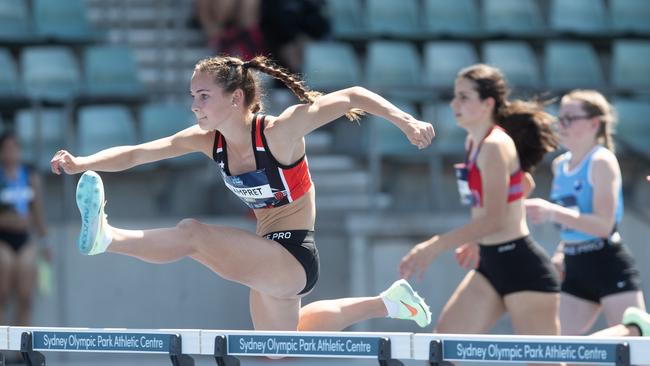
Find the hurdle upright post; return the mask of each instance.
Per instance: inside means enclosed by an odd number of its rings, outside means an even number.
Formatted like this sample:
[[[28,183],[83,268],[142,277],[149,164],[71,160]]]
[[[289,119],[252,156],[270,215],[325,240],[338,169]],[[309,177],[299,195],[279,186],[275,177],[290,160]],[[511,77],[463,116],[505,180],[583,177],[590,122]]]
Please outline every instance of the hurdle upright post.
[[[223,335],[217,335],[215,338],[214,355],[216,362],[218,366],[239,366],[240,362],[238,358],[228,355],[227,338]]]
[[[430,366],[442,366],[443,361],[442,348],[442,342],[439,340],[431,340],[429,348],[429,362]]]
[[[379,342],[378,361],[380,366],[403,366],[403,363],[401,361],[392,358],[391,347],[391,342],[389,338],[379,338]]]
[[[191,356],[182,353],[182,344],[181,335],[175,334],[170,337],[169,355],[173,366],[194,366],[194,360]]]
[[[616,349],[616,361],[615,366],[629,366],[631,365],[630,356],[630,350],[629,343],[625,342],[617,344]]]
[[[33,341],[32,332],[22,332],[21,338],[20,351],[25,362],[27,366],[45,366],[46,362],[45,357],[42,353],[33,350]]]

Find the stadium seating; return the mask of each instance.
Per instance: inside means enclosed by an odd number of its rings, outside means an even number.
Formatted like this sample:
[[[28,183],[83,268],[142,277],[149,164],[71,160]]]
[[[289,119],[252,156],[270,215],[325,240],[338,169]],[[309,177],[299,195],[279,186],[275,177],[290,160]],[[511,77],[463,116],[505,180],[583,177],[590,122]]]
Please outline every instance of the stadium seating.
[[[333,90],[359,84],[361,81],[361,76],[360,65],[352,47],[349,44],[341,42],[316,42],[307,45],[304,51],[304,73],[307,85],[316,90]]]
[[[141,142],[147,142],[172,135],[194,124],[196,119],[191,111],[189,106],[181,103],[148,103],[140,108],[138,119],[140,123],[141,133]],[[185,155],[165,161],[171,165],[186,165],[195,164],[205,160],[205,155],[198,153],[193,153]]]
[[[471,43],[460,41],[433,41],[425,44],[424,49],[424,74],[425,84],[434,88],[437,90],[448,91],[453,89],[453,84],[456,78],[458,71],[464,67],[477,63],[479,60],[478,56]]]
[[[21,54],[20,65],[22,76],[22,80],[26,93],[30,98],[39,99],[55,102],[64,102],[78,95],[81,88],[81,77],[78,63],[73,53],[69,48],[62,46],[34,46],[24,48]]]
[[[90,42],[98,40],[101,38],[98,32],[91,26],[87,16],[87,8],[84,0],[32,0],[33,6],[34,20],[36,31],[39,36],[64,42]]]
[[[78,131],[77,138],[79,155],[88,155],[110,147],[122,145],[131,145],[136,143],[136,138],[135,123],[129,109],[122,105],[93,105],[80,108],[78,115]]]
[[[536,0],[483,0],[483,13],[482,11],[483,26],[488,33],[494,35],[504,35],[515,38],[530,36],[541,36],[545,29],[540,9]]]
[[[509,83],[515,90],[520,89],[526,89],[531,90],[538,89],[541,85],[541,78],[539,65],[533,50],[528,43],[521,41],[490,41],[483,43],[483,58],[485,63],[498,67],[504,74]]]
[[[49,108],[43,108],[40,113],[36,110],[30,109],[21,110],[17,112],[15,120],[15,130],[22,147],[22,155],[24,160],[33,164],[39,169],[44,171],[49,170],[50,160],[56,151],[62,149],[65,144],[64,138],[67,127],[65,113],[63,109]]]
[[[578,41],[547,41],[544,59],[544,72],[546,80],[546,87],[552,90],[565,90],[579,88],[602,88],[604,85],[604,79],[598,58],[594,49],[589,43]]]
[[[84,69],[84,90],[85,94],[91,97],[117,97],[132,98],[141,96],[144,91],[144,87],[138,78],[136,62],[130,48],[121,46],[89,46],[84,49],[83,59]]]
[[[558,32],[582,35],[605,35],[609,30],[604,1],[602,0],[573,0],[569,1],[563,0],[551,0],[550,7],[550,29]]]
[[[449,36],[462,37],[471,37],[478,36],[482,33],[479,26],[479,12],[475,1],[471,0],[424,0],[424,8],[422,12],[424,15],[424,22],[423,26],[426,34],[431,37]]]
[[[629,93],[642,93],[646,94],[650,93],[650,41],[644,40],[619,40],[614,42],[612,50],[612,58],[611,79],[613,87],[618,91]]]

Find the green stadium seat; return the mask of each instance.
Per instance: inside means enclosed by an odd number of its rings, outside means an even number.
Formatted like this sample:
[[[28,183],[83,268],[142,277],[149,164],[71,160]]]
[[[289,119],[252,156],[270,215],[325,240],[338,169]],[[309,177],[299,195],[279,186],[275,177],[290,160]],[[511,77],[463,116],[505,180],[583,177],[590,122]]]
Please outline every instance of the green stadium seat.
[[[650,143],[648,143],[650,134],[650,123],[648,123],[648,116],[650,116],[650,102],[646,100],[619,99],[614,101],[614,106],[618,114],[618,123],[616,126],[616,133],[617,141],[622,144],[625,148],[630,149],[638,153],[644,154],[648,158],[650,158]]]
[[[422,68],[419,55],[414,44],[410,42],[392,41],[373,41],[368,44],[366,56],[366,84],[371,88],[386,96],[399,99],[420,100],[427,96],[422,81]]]
[[[650,1],[644,0],[609,0],[609,14],[611,26],[614,31],[646,36],[650,35]]]
[[[15,62],[11,54],[8,49],[0,48],[0,70],[4,70],[0,74],[0,98],[14,98],[19,96],[19,81]]]
[[[139,115],[138,119],[140,123],[141,133],[141,142],[146,142],[151,141],[172,135],[195,124],[196,119],[189,106],[181,103],[149,103],[142,106],[139,111]],[[165,162],[175,166],[198,164],[204,160],[205,156],[199,153],[192,153],[171,159]]]
[[[339,39],[359,40],[368,38],[367,28],[365,17],[361,16],[363,9],[360,0],[327,0],[326,7],[327,11],[332,27],[332,34],[334,38]]]
[[[539,64],[532,48],[528,43],[521,41],[489,41],[482,44],[484,62],[488,64],[499,68],[504,74],[510,85],[518,89],[538,89],[541,85],[541,78]]]
[[[26,94],[31,98],[45,100],[55,102],[64,102],[78,95],[81,88],[81,77],[79,67],[74,55],[69,48],[62,46],[35,46],[23,48],[20,60],[20,66],[22,74],[22,81]]]
[[[535,0],[483,0],[483,25],[486,31],[491,34],[504,35],[514,37],[543,35],[545,27],[538,4]]]
[[[605,35],[609,32],[609,28],[606,14],[605,5],[603,0],[551,0],[550,7],[550,26],[551,30],[563,33],[569,33],[583,35]]]
[[[479,62],[478,56],[474,48],[471,43],[462,41],[432,41],[425,44],[424,49],[424,76],[426,85],[430,86],[438,90],[448,91],[453,90],[453,86],[457,73],[463,68]]]
[[[78,155],[89,155],[110,147],[125,145],[132,145],[136,143],[136,139],[135,124],[132,116],[128,108],[122,105],[91,105],[80,108],[78,114]]]
[[[578,41],[547,41],[544,59],[544,68],[547,88],[555,90],[568,90],[578,88],[602,88],[604,85],[604,79],[601,67],[594,49],[589,43]]]
[[[121,46],[91,46],[85,48],[83,53],[85,94],[91,97],[123,97],[130,98],[141,96],[145,89],[138,77],[136,61],[130,48]]]
[[[416,38],[421,37],[422,31],[420,28],[418,3],[417,0],[402,0],[398,1],[390,0],[366,0],[366,17],[368,24],[368,30],[371,35],[377,37],[384,36],[404,38]]]
[[[36,37],[32,29],[31,19],[30,18],[27,1],[23,0],[0,0],[0,42],[17,43],[27,43],[36,40]]]
[[[308,86],[316,90],[322,90],[329,91],[349,86],[358,85],[361,81],[361,71],[359,62],[352,47],[349,44],[341,42],[315,42],[307,45],[304,50],[304,61],[303,72]]]
[[[32,109],[24,109],[17,112],[15,120],[15,130],[22,147],[22,153],[23,159],[35,165],[41,170],[49,170],[51,157],[66,144],[64,140],[66,128],[65,114],[63,109],[47,108],[43,108],[40,114],[36,111]]]
[[[634,93],[646,93],[650,92],[650,41],[644,40],[616,40],[613,45],[613,51],[611,75],[613,85],[616,90]]]
[[[93,42],[101,39],[100,35],[90,24],[87,14],[87,8],[85,0],[32,0],[33,5],[34,21],[37,34],[40,36],[66,42]]]
[[[450,36],[464,37],[473,36],[479,36],[482,32],[479,25],[479,12],[475,0],[424,0],[423,8],[424,18],[424,31],[429,37]]]

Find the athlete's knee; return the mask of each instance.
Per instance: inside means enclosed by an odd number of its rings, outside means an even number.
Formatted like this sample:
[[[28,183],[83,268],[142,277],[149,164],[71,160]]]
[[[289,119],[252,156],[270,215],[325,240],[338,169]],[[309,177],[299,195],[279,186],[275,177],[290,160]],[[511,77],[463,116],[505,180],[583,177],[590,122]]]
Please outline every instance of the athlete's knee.
[[[185,218],[178,222],[176,226],[178,230],[185,232],[192,233],[196,232],[196,230],[200,228],[203,224],[199,221],[195,219],[191,218]]]
[[[182,244],[194,246],[195,242],[193,239],[200,235],[200,233],[205,225],[199,221],[195,219],[191,218],[187,218],[182,220],[177,223],[176,228],[182,235],[185,239]]]

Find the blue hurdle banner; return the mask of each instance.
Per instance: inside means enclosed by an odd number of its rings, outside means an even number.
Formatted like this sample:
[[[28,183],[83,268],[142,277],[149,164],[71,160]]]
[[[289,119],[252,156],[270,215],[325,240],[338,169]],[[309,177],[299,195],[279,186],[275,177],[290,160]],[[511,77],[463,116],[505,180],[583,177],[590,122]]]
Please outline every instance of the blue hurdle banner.
[[[209,332],[202,333],[202,340],[213,339],[214,356],[219,366],[240,366],[237,356],[265,356],[274,358],[281,357],[309,357],[332,358],[373,358],[377,360],[380,366],[403,366],[402,362],[395,358],[392,353],[393,348],[390,336],[394,337],[395,343],[400,343],[396,350],[402,348],[405,344],[410,345],[412,335],[399,333],[385,334],[377,333],[369,334],[330,332],[219,332],[213,337],[208,336]],[[210,346],[210,342],[202,343],[202,350]]]
[[[69,352],[133,353],[150,354],[168,354],[173,366],[194,366],[194,360],[187,353],[200,353],[200,330],[145,330],[106,328],[102,329],[82,328],[46,328],[24,327],[9,327],[8,334],[9,341],[6,349],[20,350],[24,361],[29,366],[36,365],[45,366],[45,357],[42,352],[46,351]]]
[[[173,350],[171,338],[176,335],[181,339],[180,348],[184,353],[191,354],[199,353],[200,330],[131,329],[117,328],[58,328],[10,327],[9,334],[9,349],[20,349],[21,334],[29,331],[32,335],[32,347],[34,351],[83,352],[100,352],[137,353],[153,353],[166,354]]]
[[[378,358],[380,339],[390,340],[390,353],[393,359],[410,358],[410,333],[367,333],[345,332],[262,332],[222,331],[202,331],[202,351],[213,350],[215,345],[215,337],[224,336],[227,341],[227,354],[235,356],[266,356],[338,358]]]
[[[430,360],[433,365],[440,361],[468,361],[506,363],[552,363],[625,365],[647,363],[650,359],[650,340],[642,337],[629,337],[603,338],[555,336],[524,336],[435,334],[429,335],[415,334],[413,342],[413,359]]]

